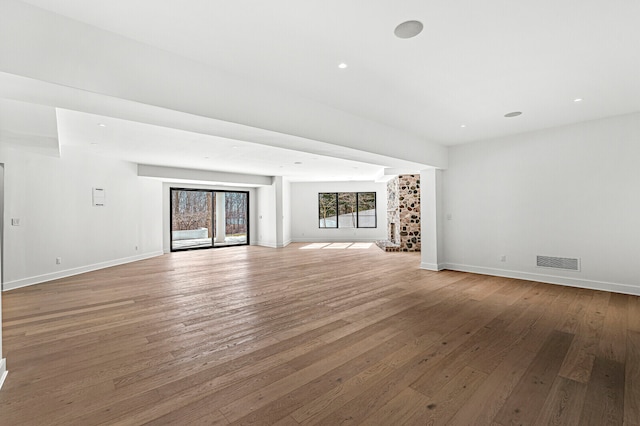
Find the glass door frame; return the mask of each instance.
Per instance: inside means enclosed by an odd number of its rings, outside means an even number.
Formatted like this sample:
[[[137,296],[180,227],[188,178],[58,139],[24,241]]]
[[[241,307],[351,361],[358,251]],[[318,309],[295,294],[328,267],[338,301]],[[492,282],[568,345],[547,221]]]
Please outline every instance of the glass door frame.
[[[169,226],[170,252],[177,252],[195,250],[204,250],[209,249],[242,246],[250,245],[250,191],[226,190],[194,188],[174,187],[169,187]],[[213,231],[211,241],[211,246],[192,247],[178,248],[174,248],[173,243],[173,191],[189,191],[208,192],[212,194],[211,220]],[[215,194],[216,192],[223,193],[241,193],[246,194],[246,239],[245,243],[217,245],[215,244],[216,212],[216,199]]]

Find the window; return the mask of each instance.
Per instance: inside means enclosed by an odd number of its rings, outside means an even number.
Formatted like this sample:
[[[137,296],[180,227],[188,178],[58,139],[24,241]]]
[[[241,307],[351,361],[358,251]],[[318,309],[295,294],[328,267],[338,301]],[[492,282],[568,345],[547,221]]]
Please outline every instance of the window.
[[[319,213],[319,228],[377,228],[376,211],[376,192],[341,192],[339,193],[319,193],[318,199]]]
[[[320,228],[338,228],[337,217],[337,193],[319,193],[319,208]]]
[[[358,223],[358,227],[363,228],[377,228],[376,213],[376,193],[374,192],[357,193]]]
[[[338,225],[339,228],[357,228],[357,198],[356,193],[338,193],[338,204],[339,208]]]

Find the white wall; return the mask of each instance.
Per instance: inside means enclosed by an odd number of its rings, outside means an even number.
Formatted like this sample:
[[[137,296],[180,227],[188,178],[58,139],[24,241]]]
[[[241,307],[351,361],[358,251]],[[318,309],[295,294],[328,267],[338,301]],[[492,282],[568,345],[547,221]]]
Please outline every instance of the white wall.
[[[387,227],[386,207],[387,207],[386,183],[364,182],[349,182],[291,183],[291,241],[304,242],[360,241],[373,241],[386,239]],[[376,192],[377,206],[377,228],[360,228],[356,229],[344,228],[333,229],[319,228],[318,207],[318,196],[319,192]]]
[[[162,233],[163,249],[164,253],[169,253],[171,245],[170,240],[170,188],[182,188],[205,189],[227,191],[234,191],[249,192],[249,239],[250,244],[256,244],[256,238],[257,228],[256,213],[257,209],[255,205],[256,196],[256,192],[254,188],[240,187],[222,186],[194,184],[176,183],[167,182],[163,183],[162,196]]]
[[[60,158],[39,155],[3,146],[0,150],[0,162],[5,163],[5,179],[4,290],[15,288],[160,254],[162,253],[162,184],[158,181],[138,177],[136,164],[89,155],[75,147],[63,147]],[[106,189],[106,207],[92,206],[92,187],[100,187]],[[11,226],[11,218],[20,218],[20,226]],[[56,257],[62,258],[62,264],[56,264]]]
[[[454,147],[450,151],[450,168],[444,172],[444,211],[445,257],[448,268],[630,293],[640,294],[640,219],[640,114],[633,114],[490,141]],[[535,267],[536,255],[581,258],[581,272],[574,272],[543,269]],[[507,255],[506,262],[499,262],[498,255]]]
[[[7,375],[6,360],[3,356],[2,341],[2,290],[1,292],[2,284],[2,263],[0,260],[0,388],[1,388]],[[3,247],[3,236],[4,214],[4,165],[0,162],[0,220],[3,220],[0,224],[0,259],[2,259]]]
[[[276,187],[275,183],[269,186],[258,187],[256,191],[257,205],[257,244],[263,246],[277,248],[276,205]]]

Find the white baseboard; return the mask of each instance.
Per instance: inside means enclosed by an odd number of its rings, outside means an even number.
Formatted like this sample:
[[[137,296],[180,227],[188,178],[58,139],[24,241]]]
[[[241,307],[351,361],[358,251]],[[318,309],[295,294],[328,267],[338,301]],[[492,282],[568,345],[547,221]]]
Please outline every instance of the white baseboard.
[[[275,242],[271,242],[259,241],[255,243],[255,245],[264,247],[273,248],[278,248],[277,244]]]
[[[278,244],[274,242],[267,242],[259,241],[255,243],[254,244],[254,245],[271,248],[283,248],[289,245],[293,241],[289,240],[281,244]]]
[[[423,269],[433,271],[440,271],[446,268],[444,264],[435,264],[422,262],[419,269]]]
[[[596,290],[598,290],[640,296],[640,286],[617,283],[606,282],[567,277],[516,271],[482,267],[451,263],[447,263],[442,265],[444,269],[488,275],[532,281]]]
[[[8,374],[8,372],[6,368],[6,360],[7,359],[4,358],[0,359],[0,389],[1,389],[6,378]]]
[[[163,251],[156,251],[149,253],[123,258],[98,263],[80,267],[74,268],[17,280],[5,282],[3,285],[3,290],[6,291],[37,284],[58,279],[72,276],[101,269],[142,260],[163,255]]]

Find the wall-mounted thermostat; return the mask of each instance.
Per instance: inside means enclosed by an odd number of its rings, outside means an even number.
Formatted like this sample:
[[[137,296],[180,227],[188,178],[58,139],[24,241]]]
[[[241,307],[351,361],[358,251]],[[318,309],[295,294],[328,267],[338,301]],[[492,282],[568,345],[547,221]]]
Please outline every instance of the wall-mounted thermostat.
[[[93,205],[96,206],[105,206],[105,190],[102,188],[93,188]]]

